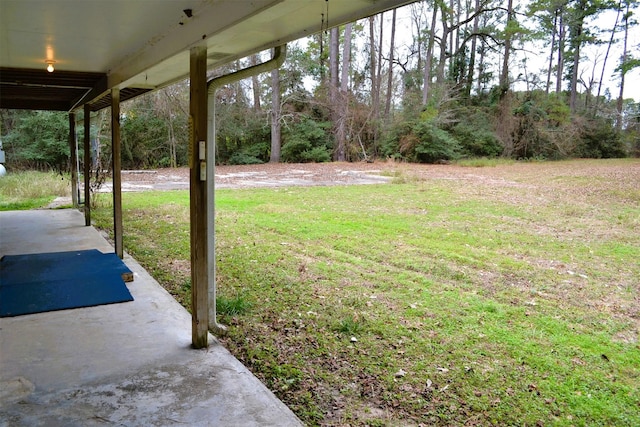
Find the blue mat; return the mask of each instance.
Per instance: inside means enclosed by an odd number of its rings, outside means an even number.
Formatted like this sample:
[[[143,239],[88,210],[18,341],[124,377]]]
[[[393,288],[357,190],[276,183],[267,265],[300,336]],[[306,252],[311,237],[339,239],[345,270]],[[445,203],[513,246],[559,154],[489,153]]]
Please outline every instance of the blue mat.
[[[115,253],[104,254],[95,250],[4,256],[0,261],[0,317],[9,317],[58,310],[132,301],[133,299],[123,280],[123,274],[133,274]]]

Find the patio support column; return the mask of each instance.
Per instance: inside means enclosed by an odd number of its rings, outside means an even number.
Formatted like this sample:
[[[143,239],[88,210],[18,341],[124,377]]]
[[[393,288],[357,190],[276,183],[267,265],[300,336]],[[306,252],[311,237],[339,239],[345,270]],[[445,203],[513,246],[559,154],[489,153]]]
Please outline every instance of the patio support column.
[[[69,142],[70,152],[71,174],[71,186],[72,206],[77,209],[78,206],[78,182],[77,165],[78,165],[76,133],[75,124],[75,113],[71,112],[69,115]]]
[[[208,346],[208,245],[207,184],[207,161],[214,161],[206,158],[207,130],[207,103],[208,95],[206,75],[206,62],[207,50],[205,46],[197,46],[190,49],[190,130],[189,152],[190,178],[190,237],[191,259],[192,319],[192,347],[197,348],[204,348]]]
[[[113,205],[114,235],[115,251],[119,258],[123,259],[123,243],[122,208],[121,185],[121,146],[120,123],[120,92],[119,88],[112,88],[111,91],[112,102],[111,107],[111,124],[112,146],[112,162],[113,184]]]
[[[84,166],[83,170],[84,178],[84,202],[85,226],[90,226],[91,224],[90,182],[91,164],[90,136],[91,124],[91,112],[89,104],[84,104],[84,141],[83,145],[84,149]]]

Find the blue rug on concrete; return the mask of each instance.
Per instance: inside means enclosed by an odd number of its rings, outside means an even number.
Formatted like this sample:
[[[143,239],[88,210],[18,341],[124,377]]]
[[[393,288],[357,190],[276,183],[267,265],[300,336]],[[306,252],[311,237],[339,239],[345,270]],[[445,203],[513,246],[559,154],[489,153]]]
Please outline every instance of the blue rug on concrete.
[[[104,254],[96,249],[92,250],[5,256],[0,260],[0,317],[9,317],[51,311],[132,301],[133,299],[123,280],[124,276],[133,275],[118,256],[113,253]]]

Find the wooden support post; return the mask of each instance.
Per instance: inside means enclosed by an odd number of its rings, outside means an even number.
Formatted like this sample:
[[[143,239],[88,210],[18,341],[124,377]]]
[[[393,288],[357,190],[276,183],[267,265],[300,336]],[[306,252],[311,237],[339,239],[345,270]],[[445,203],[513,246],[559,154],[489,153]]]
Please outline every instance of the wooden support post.
[[[84,203],[85,225],[90,227],[91,223],[91,203],[90,184],[91,162],[91,146],[90,142],[91,120],[91,112],[89,104],[85,104],[84,107],[84,178]]]
[[[119,88],[111,88],[111,94],[112,98],[111,111],[112,156],[113,192],[113,205],[114,235],[115,251],[119,258],[123,258],[122,202],[121,191],[121,150],[120,127],[120,92]]]
[[[207,236],[208,231],[206,165],[206,150],[207,128],[207,102],[208,96],[206,76],[206,63],[207,49],[203,45],[190,49],[190,120],[191,128],[189,145],[190,183],[190,230],[191,264],[192,314],[192,344],[194,348],[204,348],[208,346],[208,259]],[[201,148],[201,140],[205,146]]]
[[[71,187],[72,205],[74,208],[78,208],[78,179],[77,168],[78,166],[76,133],[75,124],[75,113],[71,112],[69,115],[69,139],[71,171]]]

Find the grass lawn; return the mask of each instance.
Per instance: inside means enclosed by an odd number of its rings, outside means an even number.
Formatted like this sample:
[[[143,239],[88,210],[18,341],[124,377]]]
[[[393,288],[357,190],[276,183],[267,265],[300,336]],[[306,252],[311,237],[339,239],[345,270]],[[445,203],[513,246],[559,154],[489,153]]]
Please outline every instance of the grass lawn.
[[[20,172],[10,172],[6,176],[0,177],[0,211],[28,209],[32,209],[44,207],[50,203],[58,196],[71,196],[71,182],[69,176],[53,172],[22,171]]]
[[[500,164],[483,168],[458,168],[446,177],[430,177],[429,166],[398,167],[392,184],[367,186],[221,190],[217,192],[217,268],[220,320],[230,328],[220,340],[308,425],[416,426],[421,425],[598,425],[635,426],[640,424],[640,160]],[[125,249],[141,262],[179,301],[190,307],[188,192],[147,192],[123,194]],[[109,229],[112,215],[106,199],[93,215],[97,225]]]

